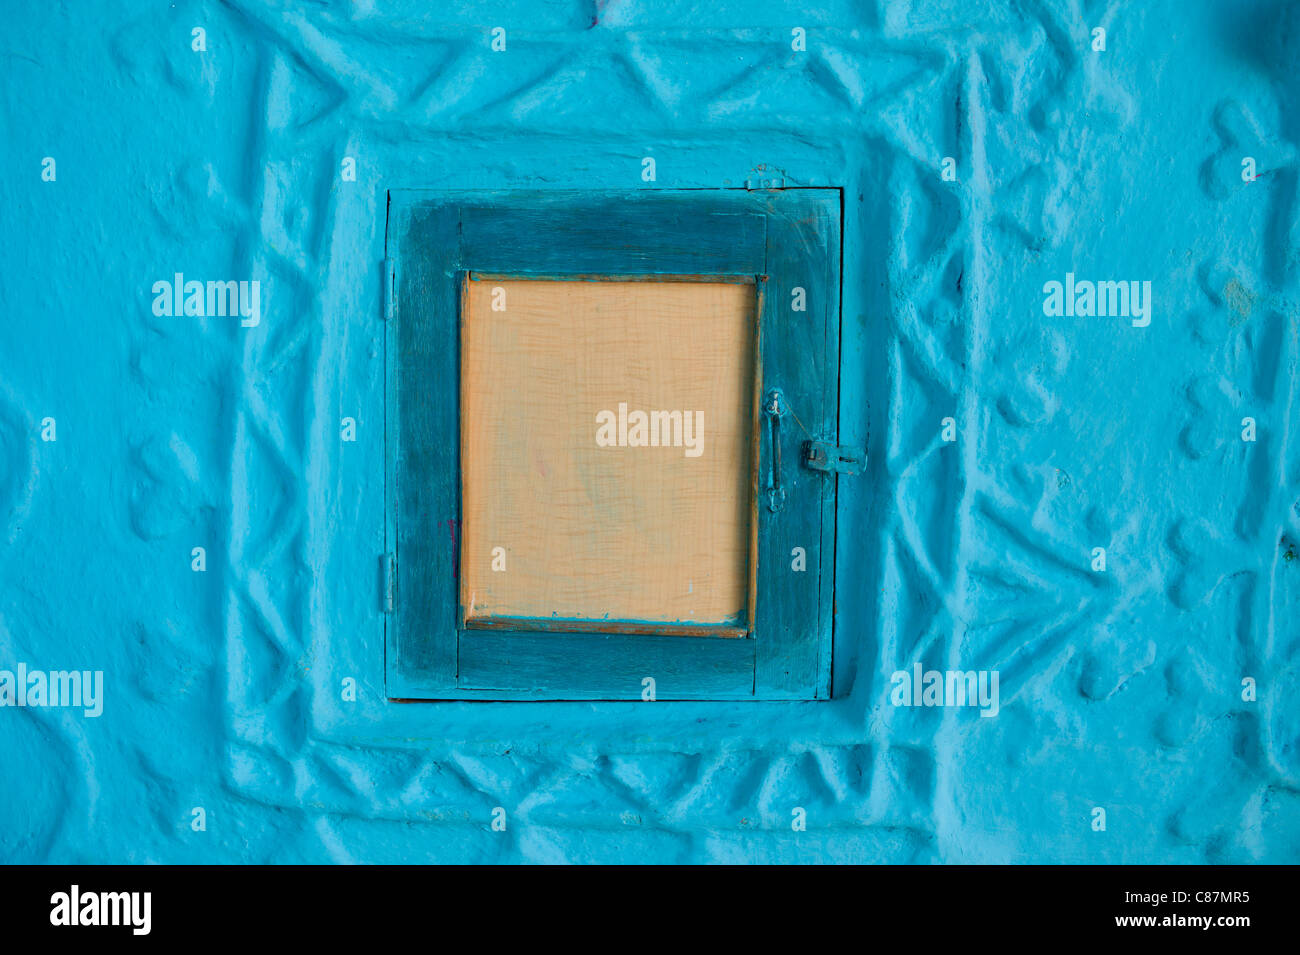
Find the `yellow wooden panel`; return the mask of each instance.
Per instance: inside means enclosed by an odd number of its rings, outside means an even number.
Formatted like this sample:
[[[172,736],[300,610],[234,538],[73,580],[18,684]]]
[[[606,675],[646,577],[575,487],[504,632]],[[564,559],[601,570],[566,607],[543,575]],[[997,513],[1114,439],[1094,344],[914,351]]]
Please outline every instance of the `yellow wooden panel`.
[[[461,440],[463,501],[461,603],[468,624],[496,617],[565,618],[589,621],[641,621],[748,626],[751,611],[752,501],[755,413],[755,288],[753,284],[681,281],[560,281],[478,278],[466,281],[463,299]]]

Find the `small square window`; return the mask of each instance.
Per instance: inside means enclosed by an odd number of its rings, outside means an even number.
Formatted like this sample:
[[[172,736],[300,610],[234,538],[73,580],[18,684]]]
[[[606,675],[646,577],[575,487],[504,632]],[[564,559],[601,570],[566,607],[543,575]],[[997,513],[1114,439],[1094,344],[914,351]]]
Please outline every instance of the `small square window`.
[[[830,696],[836,473],[848,459],[837,447],[840,197],[837,190],[800,189],[763,192],[733,190],[591,195],[564,193],[440,194],[396,192],[390,196],[386,312],[387,685],[393,699],[631,699],[813,699]]]
[[[461,604],[464,627],[567,628],[597,631],[614,623],[623,632],[745,637],[751,617],[751,556],[757,524],[752,519],[753,434],[759,409],[755,390],[756,282],[692,281],[684,277],[656,276],[644,281],[519,279],[471,274],[463,287],[461,353]]]

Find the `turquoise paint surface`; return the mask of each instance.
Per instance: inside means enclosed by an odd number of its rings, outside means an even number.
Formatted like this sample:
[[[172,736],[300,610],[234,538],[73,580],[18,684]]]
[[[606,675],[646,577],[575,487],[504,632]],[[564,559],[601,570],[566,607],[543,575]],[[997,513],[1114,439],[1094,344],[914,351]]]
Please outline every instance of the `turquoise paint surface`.
[[[557,3],[345,4],[287,12],[267,3],[16,7],[0,36],[0,667],[104,672],[103,716],[66,708],[0,707],[0,859],[7,861],[573,861],[1300,862],[1300,506],[1298,415],[1300,20],[1288,3],[1095,5],[920,2],[789,8],[775,3]],[[834,701],[820,704],[387,704],[383,699],[378,563],[383,541],[381,270],[387,189],[731,187],[771,180],[845,189],[841,441],[869,448],[867,474],[840,482]],[[891,705],[892,673],[931,668],[998,671],[1000,712]],[[153,314],[153,283],[174,277],[260,282],[260,322]],[[1044,283],[1150,280],[1151,321],[1043,314]],[[340,441],[341,418],[355,418],[357,441]],[[506,28],[506,51],[491,51],[493,26]]]

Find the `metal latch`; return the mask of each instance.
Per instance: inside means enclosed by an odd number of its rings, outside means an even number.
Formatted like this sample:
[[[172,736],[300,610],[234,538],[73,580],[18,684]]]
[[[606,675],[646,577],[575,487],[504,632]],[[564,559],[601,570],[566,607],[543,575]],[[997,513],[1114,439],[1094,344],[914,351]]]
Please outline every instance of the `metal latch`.
[[[835,445],[825,441],[807,441],[804,445],[804,463],[810,468],[823,471],[853,475],[858,474],[866,464],[866,450]]]

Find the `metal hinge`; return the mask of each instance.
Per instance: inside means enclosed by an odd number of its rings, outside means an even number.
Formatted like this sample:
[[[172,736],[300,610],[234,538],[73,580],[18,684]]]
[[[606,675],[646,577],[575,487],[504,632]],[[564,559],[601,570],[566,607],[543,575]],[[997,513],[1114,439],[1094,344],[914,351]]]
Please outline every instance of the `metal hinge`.
[[[391,258],[386,258],[383,263],[384,307],[384,318],[387,322],[392,320],[395,312],[396,304],[396,292],[395,261]]]
[[[393,613],[395,600],[395,558],[393,554],[385,554],[380,557],[381,595],[382,608],[384,613]]]
[[[839,446],[824,441],[807,441],[804,445],[804,463],[810,468],[823,471],[853,475],[858,474],[866,464],[866,452],[862,449]]]

